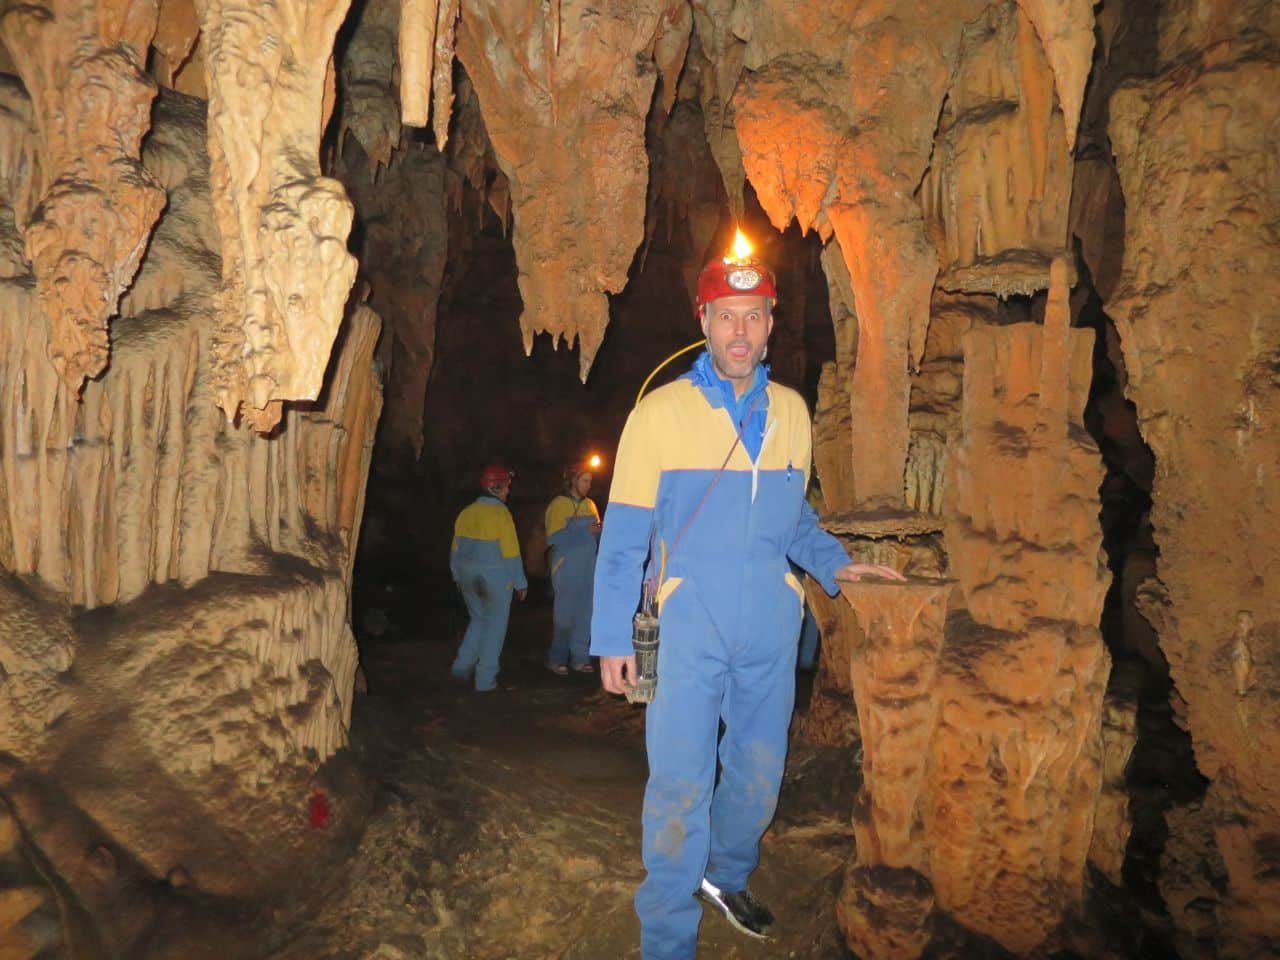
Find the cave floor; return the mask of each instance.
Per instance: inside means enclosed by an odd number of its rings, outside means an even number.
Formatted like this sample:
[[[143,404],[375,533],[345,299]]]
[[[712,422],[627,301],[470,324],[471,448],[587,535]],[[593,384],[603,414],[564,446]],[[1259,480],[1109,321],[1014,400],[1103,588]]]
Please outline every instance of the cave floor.
[[[356,700],[352,751],[373,786],[362,837],[353,853],[336,860],[315,885],[306,910],[292,915],[274,937],[273,960],[340,958],[484,960],[491,958],[559,958],[589,960],[638,957],[638,926],[631,899],[641,878],[639,822],[645,772],[642,710],[601,692],[596,676],[555,677],[541,665],[550,628],[550,606],[533,602],[515,609],[503,659],[503,679],[516,687],[482,696],[449,683],[448,667],[461,626],[446,612],[418,637],[390,636],[361,650],[370,691]],[[834,900],[853,841],[847,812],[859,775],[850,753],[794,742],[776,821],[766,836],[753,886],[779,917],[773,942],[749,941],[709,911],[700,930],[700,958],[848,958],[834,918]],[[343,816],[340,797],[333,798],[335,821]]]

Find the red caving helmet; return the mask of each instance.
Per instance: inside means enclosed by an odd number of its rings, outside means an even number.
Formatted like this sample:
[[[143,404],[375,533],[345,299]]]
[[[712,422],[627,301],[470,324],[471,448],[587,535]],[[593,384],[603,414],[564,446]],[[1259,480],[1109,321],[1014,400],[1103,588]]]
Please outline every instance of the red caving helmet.
[[[737,261],[726,259],[715,259],[708,263],[699,275],[695,312],[699,314],[703,306],[721,297],[752,295],[766,297],[776,302],[777,294],[773,275],[765,265],[755,260]]]
[[[510,482],[514,478],[514,473],[501,464],[490,464],[484,468],[479,479],[481,488],[487,490],[492,487]]]

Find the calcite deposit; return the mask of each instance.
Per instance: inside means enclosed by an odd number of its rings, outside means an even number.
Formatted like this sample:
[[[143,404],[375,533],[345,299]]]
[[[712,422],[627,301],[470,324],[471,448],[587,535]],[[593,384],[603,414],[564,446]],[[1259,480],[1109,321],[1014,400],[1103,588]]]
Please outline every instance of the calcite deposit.
[[[6,4],[0,11],[0,37],[17,67],[32,103],[31,119],[38,136],[31,168],[7,171],[18,189],[7,204],[25,236],[24,251],[36,280],[40,306],[50,332],[44,348],[60,379],[74,390],[103,371],[109,358],[108,323],[138,268],[152,227],[165,201],[164,192],[139,161],[140,142],[147,130],[155,84],[143,71],[156,25],[156,0],[123,0],[102,5],[71,0],[53,0],[47,3]]]
[[[303,782],[348,741],[357,657],[348,619],[351,575],[381,395],[372,360],[381,322],[366,306],[349,309],[320,402],[289,408],[272,437],[237,428],[218,408],[216,392],[220,239],[212,202],[203,102],[167,91],[157,101],[141,160],[167,201],[142,263],[111,327],[111,367],[79,392],[60,377],[46,354],[55,331],[39,307],[38,285],[21,263],[6,262],[0,281],[0,477],[0,565],[5,570],[0,650],[0,749],[23,767],[53,775],[67,803],[150,877],[180,869],[207,892],[238,895],[278,885],[298,851],[278,838]],[[20,90],[3,87],[7,133],[28,136]],[[92,923],[143,921],[126,909],[81,902]],[[40,846],[38,824],[16,810],[37,851],[67,870],[79,868]],[[0,175],[21,178],[24,168],[7,167]]]
[[[319,394],[330,351],[357,266],[345,247],[353,213],[341,184],[319,173],[319,148],[326,117],[322,104],[329,89],[333,40],[347,9],[347,0],[284,0],[270,5],[248,0],[197,0],[209,72],[209,150],[214,206],[221,240],[222,286],[218,296],[219,328],[214,342],[218,403],[226,415],[266,432],[279,423],[284,400],[314,400]]]
[[[519,321],[527,353],[539,332],[579,345],[580,375],[585,381],[608,324],[608,294],[620,291],[643,234],[647,173],[644,139],[645,122],[658,73],[654,49],[667,33],[668,16],[684,5],[672,0],[650,0],[592,5],[574,0],[549,8],[495,0],[477,0],[465,7],[457,31],[457,54],[474,83],[497,159],[510,185],[513,213],[513,240],[520,269],[519,286],[525,309]],[[672,89],[677,77],[669,75],[663,81]]]

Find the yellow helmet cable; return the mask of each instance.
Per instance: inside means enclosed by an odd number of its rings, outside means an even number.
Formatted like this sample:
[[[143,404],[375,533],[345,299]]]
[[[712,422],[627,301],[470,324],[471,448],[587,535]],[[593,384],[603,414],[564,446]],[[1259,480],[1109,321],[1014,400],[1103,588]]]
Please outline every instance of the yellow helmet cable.
[[[652,370],[643,383],[637,395],[635,403],[639,403],[652,380],[665,366],[680,356],[706,344],[705,338],[700,338],[670,355]]]

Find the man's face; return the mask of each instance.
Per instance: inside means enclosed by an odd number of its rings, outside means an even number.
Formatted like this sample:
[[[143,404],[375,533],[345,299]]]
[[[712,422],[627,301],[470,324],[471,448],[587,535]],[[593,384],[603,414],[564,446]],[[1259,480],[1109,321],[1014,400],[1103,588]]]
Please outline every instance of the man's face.
[[[578,499],[582,499],[586,497],[591,489],[593,478],[592,474],[588,472],[584,472],[576,475],[573,482],[573,492]]]
[[[508,500],[510,489],[510,481],[504,481],[504,482],[490,486],[489,491],[490,494],[505,504]]]
[[[739,393],[749,387],[756,368],[762,359],[773,324],[770,305],[765,297],[752,295],[720,297],[706,305],[702,321],[702,329],[707,339],[714,366],[721,376],[733,381]]]

